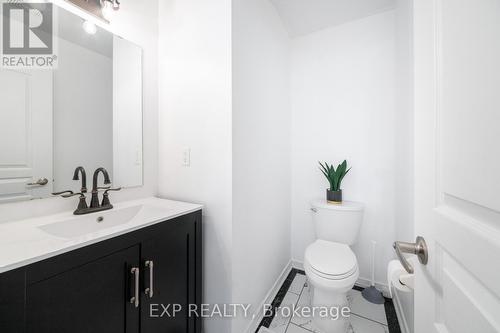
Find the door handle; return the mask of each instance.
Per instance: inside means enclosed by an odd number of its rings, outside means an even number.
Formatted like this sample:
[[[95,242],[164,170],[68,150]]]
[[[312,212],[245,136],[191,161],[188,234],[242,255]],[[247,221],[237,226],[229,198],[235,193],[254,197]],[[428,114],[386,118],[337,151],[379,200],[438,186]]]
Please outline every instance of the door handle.
[[[29,186],[43,186],[47,185],[49,181],[48,180],[47,178],[42,178],[38,179],[36,182],[32,182],[26,184]]]
[[[133,283],[134,287],[134,291],[133,295],[130,299],[130,303],[134,305],[137,309],[139,306],[139,276],[140,272],[139,268],[135,267],[133,267],[130,272],[132,274],[132,278],[134,279]]]
[[[149,296],[149,298],[153,298],[154,292],[154,262],[151,260],[145,262],[145,267],[148,268],[149,268],[149,287],[145,289],[145,294]]]
[[[403,254],[404,253],[412,254],[417,255],[418,259],[421,264],[426,265],[428,261],[428,248],[425,241],[423,237],[418,236],[415,243],[400,242],[398,241],[393,244],[393,248],[394,248],[397,256],[402,265],[409,274],[414,274],[414,269],[413,267]]]

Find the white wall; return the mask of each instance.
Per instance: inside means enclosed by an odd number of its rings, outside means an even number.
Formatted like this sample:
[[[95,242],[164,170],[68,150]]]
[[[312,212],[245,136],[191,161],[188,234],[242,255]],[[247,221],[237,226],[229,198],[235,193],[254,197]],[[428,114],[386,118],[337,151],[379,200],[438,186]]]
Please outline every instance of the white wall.
[[[231,303],[232,191],[231,181],[232,177],[231,160],[232,143],[231,50],[231,0],[161,0],[159,9],[160,27],[159,41],[160,67],[160,157],[159,188],[161,196],[176,199],[202,203],[206,205],[203,211],[204,272],[203,303]],[[205,333],[221,333],[230,332],[232,321],[216,318],[204,321]],[[191,148],[191,167],[182,166],[182,153],[185,148]]]
[[[292,108],[292,258],[302,262],[305,248],[315,239],[309,203],[313,198],[324,198],[328,183],[318,169],[318,160],[339,163],[345,158],[353,168],[343,182],[344,199],[365,202],[365,217],[358,243],[354,248],[360,268],[360,278],[370,278],[371,239],[378,241],[376,279],[379,283],[386,281],[386,270],[388,261],[393,258],[392,243],[395,239],[395,176],[397,172],[395,161],[396,131],[395,92],[395,15],[393,10],[311,34],[293,41],[291,86]]]
[[[396,128],[396,167],[398,171],[396,174],[396,210],[395,215],[396,221],[395,226],[396,240],[413,242],[415,238],[414,231],[413,209],[414,157],[413,84],[413,33],[412,29],[413,21],[413,0],[397,0],[397,4],[395,12],[396,18],[396,118],[397,125]]]
[[[252,304],[252,311],[258,311],[259,306],[290,260],[290,134],[291,118],[289,94],[289,53],[290,41],[274,7],[266,0],[233,0],[232,48],[233,52],[233,203],[233,244],[232,283],[234,303]],[[240,316],[233,321],[233,332],[245,332],[251,319]]]
[[[144,69],[143,101],[144,141],[144,186],[132,189],[125,189],[120,192],[114,193],[111,200],[115,202],[156,195],[157,191],[158,167],[158,54],[158,0],[136,0],[122,3],[120,11],[115,12],[110,29],[114,32],[142,47],[144,51]],[[75,209],[79,198],[70,199],[50,198],[46,199],[0,205],[0,223],[34,216],[55,213],[62,211]],[[68,7],[72,6],[61,0],[56,2]],[[86,170],[91,174],[91,170]]]

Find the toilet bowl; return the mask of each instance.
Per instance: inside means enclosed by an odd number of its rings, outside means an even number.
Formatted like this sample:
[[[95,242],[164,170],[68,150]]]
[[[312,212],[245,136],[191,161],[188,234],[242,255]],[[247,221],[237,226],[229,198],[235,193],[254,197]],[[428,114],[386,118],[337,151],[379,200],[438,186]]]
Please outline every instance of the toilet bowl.
[[[335,308],[336,318],[320,316],[313,317],[313,319],[317,327],[325,333],[345,333],[349,325],[349,321],[347,317],[342,317],[342,309],[348,306],[347,295],[348,291],[352,289],[359,276],[359,272],[356,258],[349,246],[339,243],[321,240],[317,240],[306,249],[304,264],[304,268],[313,292],[312,297],[312,307],[317,308],[323,307],[329,309]]]
[[[322,201],[312,202],[312,208],[316,234],[316,240],[306,248],[304,259],[304,268],[309,282],[312,288],[312,308],[317,309],[329,309],[329,316],[317,315],[322,311],[318,310],[313,317],[313,321],[316,327],[324,333],[346,333],[349,326],[349,318],[341,314],[344,308],[344,315],[348,306],[347,295],[348,291],[352,289],[359,276],[359,271],[356,257],[350,247],[356,241],[362,221],[364,208],[362,204],[353,202],[346,202],[341,205],[332,205]]]

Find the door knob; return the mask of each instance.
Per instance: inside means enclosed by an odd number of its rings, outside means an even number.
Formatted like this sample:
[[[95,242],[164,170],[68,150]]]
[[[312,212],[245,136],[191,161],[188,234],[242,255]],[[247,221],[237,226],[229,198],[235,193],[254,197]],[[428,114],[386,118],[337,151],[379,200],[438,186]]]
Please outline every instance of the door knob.
[[[26,184],[29,186],[43,186],[47,185],[49,181],[48,180],[47,178],[42,178],[38,179],[36,182],[32,182]]]
[[[398,241],[393,244],[395,251],[399,260],[405,269],[409,274],[414,274],[414,269],[413,267],[403,254],[404,253],[412,254],[417,255],[418,259],[421,264],[426,265],[428,261],[428,248],[425,241],[423,237],[418,236],[415,243],[399,242]]]

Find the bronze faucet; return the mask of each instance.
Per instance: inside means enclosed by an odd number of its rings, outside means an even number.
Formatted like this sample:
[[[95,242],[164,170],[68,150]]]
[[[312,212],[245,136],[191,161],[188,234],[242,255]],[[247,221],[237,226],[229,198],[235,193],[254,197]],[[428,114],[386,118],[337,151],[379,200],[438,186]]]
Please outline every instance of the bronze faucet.
[[[73,179],[74,181],[78,181],[79,179],[79,173],[81,173],[81,178],[82,184],[81,189],[81,193],[87,193],[87,189],[86,184],[87,184],[86,177],[86,173],[85,169],[81,166],[80,166],[75,169]]]
[[[98,179],[99,173],[102,173],[104,177],[104,184],[107,185],[111,184],[111,182],[107,170],[101,167],[97,169],[96,169],[93,175],[93,181],[92,196],[90,206],[91,210],[93,208],[98,208],[101,206],[99,202],[98,194],[98,190],[101,189],[110,189],[110,187],[98,187]]]
[[[122,188],[110,188],[110,186],[98,187],[98,177],[101,172],[104,177],[104,185],[110,185],[111,183],[107,170],[101,167],[95,170],[93,177],[93,187],[90,207],[87,205],[85,192],[87,192],[86,183],[86,173],[84,167],[77,167],[75,170],[73,180],[79,180],[79,174],[81,174],[82,182],[81,192],[75,193],[72,191],[67,191],[52,193],[54,195],[59,195],[65,198],[69,198],[75,196],[80,196],[78,207],[74,212],[75,215],[81,215],[112,209],[113,207],[110,202],[109,197],[109,191],[118,191]],[[99,203],[99,199],[98,194],[99,190],[105,190],[103,196],[102,203]]]

